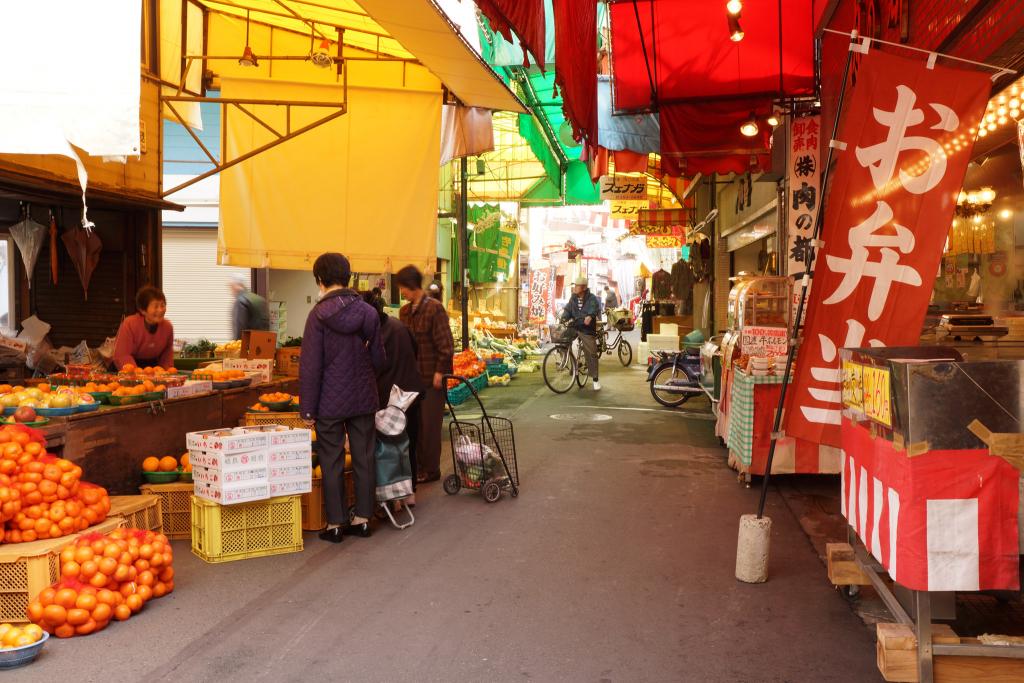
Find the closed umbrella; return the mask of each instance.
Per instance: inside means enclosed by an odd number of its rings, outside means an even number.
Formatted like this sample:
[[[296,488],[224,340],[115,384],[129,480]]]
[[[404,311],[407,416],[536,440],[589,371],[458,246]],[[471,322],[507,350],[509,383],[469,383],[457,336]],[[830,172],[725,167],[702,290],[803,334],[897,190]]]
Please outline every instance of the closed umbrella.
[[[103,245],[101,240],[94,230],[88,227],[77,226],[64,232],[62,238],[81,281],[85,295],[85,299],[88,300],[88,289],[91,276],[98,264]]]
[[[53,209],[49,210],[49,226],[50,248],[50,267],[52,284],[58,285],[58,262],[59,260],[57,243],[58,231],[56,219]]]
[[[30,218],[28,209],[23,209],[23,219],[11,227],[10,232],[21,254],[24,265],[26,269],[27,277],[30,289],[32,283],[34,268],[39,254],[43,246],[47,232],[47,227]]]

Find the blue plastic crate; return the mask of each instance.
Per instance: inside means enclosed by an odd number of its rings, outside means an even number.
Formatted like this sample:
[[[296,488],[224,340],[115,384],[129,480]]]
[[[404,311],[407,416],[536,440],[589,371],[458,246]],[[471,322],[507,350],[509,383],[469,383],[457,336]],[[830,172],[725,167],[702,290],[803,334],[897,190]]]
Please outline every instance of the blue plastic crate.
[[[509,366],[505,363],[490,365],[487,366],[487,374],[491,376],[500,376],[508,373]]]

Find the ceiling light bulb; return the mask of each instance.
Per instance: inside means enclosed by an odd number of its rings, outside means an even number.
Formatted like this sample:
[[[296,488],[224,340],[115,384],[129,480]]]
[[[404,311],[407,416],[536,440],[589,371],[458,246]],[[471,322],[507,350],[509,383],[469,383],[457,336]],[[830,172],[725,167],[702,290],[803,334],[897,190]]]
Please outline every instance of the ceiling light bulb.
[[[985,120],[991,122],[995,120],[996,118],[996,114],[994,113],[989,113],[985,116]]]
[[[982,218],[980,214],[979,215],[975,215],[973,218],[973,222],[976,224],[980,224],[982,220]]]
[[[747,137],[753,137],[757,135],[759,131],[759,126],[752,112],[751,118],[743,123],[740,127],[741,134]]]
[[[999,214],[1000,218],[1004,220],[1010,219],[1013,215],[1011,210],[1007,209],[1003,209]]]
[[[986,127],[990,132],[995,131],[997,125],[993,122],[989,122],[986,126]]]
[[[1016,98],[1014,98],[1009,101],[1009,105],[1011,109],[1016,109],[1020,107],[1020,100]]]
[[[1005,106],[1001,106],[997,108],[996,113],[999,116],[1004,116],[1007,112],[1007,107]]]
[[[250,46],[246,45],[244,49],[242,57],[238,59],[239,66],[250,67],[258,67],[258,61]]]
[[[991,204],[994,200],[996,196],[996,192],[990,187],[983,187],[979,192],[982,202],[987,204]]]
[[[327,68],[333,65],[334,61],[330,54],[330,41],[325,38],[321,42],[318,48],[311,53],[310,58],[311,62],[316,66],[323,68]]]
[[[1007,99],[1005,95],[1000,95],[997,100],[999,104],[1005,104],[1006,100]]]
[[[967,198],[967,194],[965,191],[961,190],[957,198],[957,202],[958,204],[962,204],[966,202]]]
[[[742,8],[742,4],[741,0],[729,0],[726,4],[726,8],[729,14],[733,15],[737,15],[741,12]]]
[[[977,133],[978,137],[983,137],[987,136],[988,132],[989,131],[985,128],[980,128]]]
[[[1018,119],[1020,115],[1020,110],[1015,108],[1010,110],[1010,117],[1014,119]]]
[[[745,35],[740,25],[738,16],[730,15],[728,17],[728,26],[730,34],[730,40],[734,42],[738,42],[742,41]]]
[[[770,126],[775,127],[780,124],[780,120],[776,114],[772,113],[767,117],[766,121]]]
[[[1004,125],[1006,124],[1008,120],[1006,116],[1000,116],[997,121],[998,126],[999,125]]]

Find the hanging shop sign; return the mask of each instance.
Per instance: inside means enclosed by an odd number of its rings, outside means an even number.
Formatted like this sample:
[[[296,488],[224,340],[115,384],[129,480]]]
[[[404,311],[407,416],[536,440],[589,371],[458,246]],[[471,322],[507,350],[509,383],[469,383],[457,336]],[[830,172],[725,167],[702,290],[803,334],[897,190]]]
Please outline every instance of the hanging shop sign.
[[[628,228],[630,236],[659,236],[670,237],[668,236],[683,237],[686,235],[686,228],[680,225],[672,226],[660,226],[654,225],[646,226],[642,226],[638,224],[633,224]]]
[[[827,238],[815,261],[814,295],[810,300],[803,343],[785,410],[787,435],[831,446],[840,446],[841,382],[838,348],[916,345],[944,248],[945,232],[933,228],[951,223],[955,206],[951,199],[959,192],[971,153],[971,128],[978,129],[986,106],[992,80],[983,72],[935,66],[929,70],[926,60],[901,57],[874,49],[861,57],[857,85],[842,116],[837,163],[826,207]]]
[[[681,236],[648,235],[646,238],[646,246],[649,248],[667,248],[680,249],[683,245],[685,239]]]
[[[650,203],[646,200],[638,201],[631,200],[617,201],[611,201],[610,217],[614,219],[622,219],[632,221],[636,221],[640,211],[648,208]]]
[[[600,199],[614,202],[623,201],[647,201],[647,176],[630,176],[617,174],[601,176],[599,181]]]
[[[786,327],[747,326],[742,329],[741,336],[741,345],[744,355],[763,357],[773,357],[785,356],[788,351],[788,332]]]
[[[806,269],[821,192],[820,144],[820,115],[793,118],[791,125],[790,144],[788,157],[787,212],[788,216],[787,233],[788,275],[795,277],[802,276]]]
[[[528,307],[530,319],[546,319],[550,304],[551,270],[547,268],[539,268],[531,271],[529,282],[529,294]]]
[[[640,227],[661,226],[678,226],[693,225],[695,218],[695,209],[691,207],[682,207],[671,209],[644,209],[639,212],[637,218],[637,222]]]

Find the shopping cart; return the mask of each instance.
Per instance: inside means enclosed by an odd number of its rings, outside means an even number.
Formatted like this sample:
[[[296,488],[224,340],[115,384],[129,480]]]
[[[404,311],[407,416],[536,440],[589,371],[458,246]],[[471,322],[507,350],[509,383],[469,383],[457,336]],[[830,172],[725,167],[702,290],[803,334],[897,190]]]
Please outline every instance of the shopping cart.
[[[448,495],[455,495],[463,488],[480,492],[488,503],[496,502],[507,489],[514,498],[519,495],[519,483],[513,426],[511,421],[505,418],[489,416],[476,390],[466,378],[452,375],[444,375],[444,381],[453,379],[467,386],[480,407],[482,415],[479,422],[459,420],[453,405],[449,400],[448,405],[452,418],[449,429],[451,441],[454,473],[444,479],[443,488]]]

